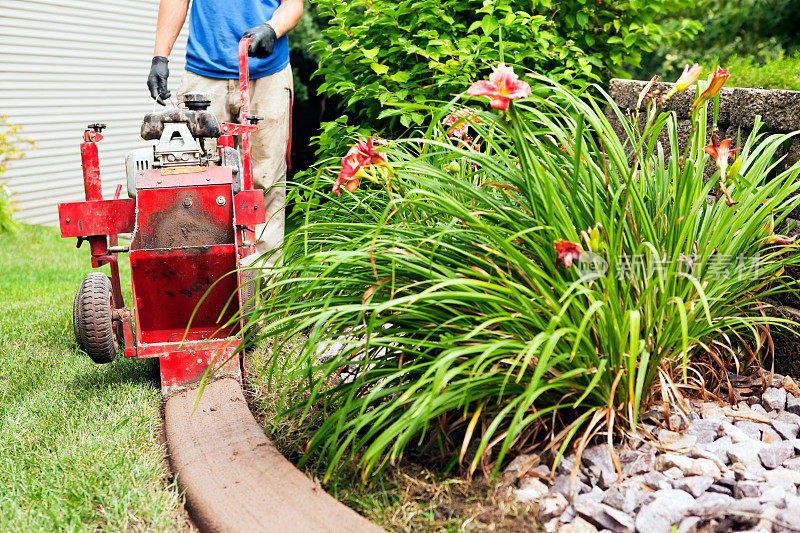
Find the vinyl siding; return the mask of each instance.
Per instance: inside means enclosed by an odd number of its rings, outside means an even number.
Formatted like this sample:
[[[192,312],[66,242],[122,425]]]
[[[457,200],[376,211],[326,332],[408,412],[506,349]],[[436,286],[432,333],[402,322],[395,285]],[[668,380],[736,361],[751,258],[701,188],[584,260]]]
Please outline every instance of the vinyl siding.
[[[146,144],[138,135],[143,114],[154,110],[146,85],[155,34],[158,0],[58,0],[0,0],[0,114],[9,116],[9,122],[22,125],[22,136],[36,142],[36,148],[28,151],[23,159],[11,162],[2,179],[11,190],[18,210],[16,218],[27,223],[57,225],[57,203],[84,200],[79,147],[84,129],[88,123],[101,122],[108,126],[99,145],[104,197],[111,197],[117,185],[124,182],[124,158],[127,153]],[[185,57],[186,30],[178,39],[170,58],[170,88],[175,94],[182,74]]]

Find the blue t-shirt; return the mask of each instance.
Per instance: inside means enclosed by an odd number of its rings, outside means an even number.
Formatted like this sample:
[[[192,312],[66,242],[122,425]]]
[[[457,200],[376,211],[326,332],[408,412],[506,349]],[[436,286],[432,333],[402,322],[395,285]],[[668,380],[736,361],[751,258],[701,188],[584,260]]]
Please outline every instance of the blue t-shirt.
[[[186,60],[186,70],[194,73],[213,78],[238,79],[238,44],[244,32],[269,20],[280,4],[280,0],[193,0],[190,11],[189,32]],[[273,53],[265,59],[249,57],[250,77],[254,79],[266,76],[282,70],[289,62],[288,37],[284,35],[276,41]]]

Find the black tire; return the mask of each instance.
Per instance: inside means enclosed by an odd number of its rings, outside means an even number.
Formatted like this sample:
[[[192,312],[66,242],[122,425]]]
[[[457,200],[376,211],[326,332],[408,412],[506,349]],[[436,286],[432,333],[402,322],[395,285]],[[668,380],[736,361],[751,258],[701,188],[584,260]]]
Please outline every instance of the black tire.
[[[73,321],[73,330],[77,345],[80,350],[85,351],[85,341],[81,333],[82,331],[80,327],[80,320],[81,313],[80,296],[83,290],[84,283],[82,279],[76,292],[73,304],[73,311],[72,315]]]
[[[76,298],[79,302],[78,321],[78,339],[83,341],[83,349],[96,364],[111,363],[116,357],[118,343],[112,318],[112,304],[113,300],[111,283],[107,275],[97,272],[93,272],[86,275]]]

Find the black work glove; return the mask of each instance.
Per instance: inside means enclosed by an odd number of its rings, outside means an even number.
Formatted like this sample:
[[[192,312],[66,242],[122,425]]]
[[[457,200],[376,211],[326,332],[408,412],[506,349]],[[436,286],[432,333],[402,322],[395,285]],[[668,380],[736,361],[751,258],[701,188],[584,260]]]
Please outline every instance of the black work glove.
[[[168,58],[161,56],[155,56],[152,60],[151,68],[147,83],[151,96],[155,100],[162,105],[166,105],[166,101],[170,98],[171,94],[169,91],[167,82],[169,74],[168,67]]]
[[[241,38],[251,38],[252,42],[248,50],[248,55],[260,58],[266,58],[272,54],[275,42],[277,38],[276,32],[268,22],[261,25],[250,29],[245,32]]]

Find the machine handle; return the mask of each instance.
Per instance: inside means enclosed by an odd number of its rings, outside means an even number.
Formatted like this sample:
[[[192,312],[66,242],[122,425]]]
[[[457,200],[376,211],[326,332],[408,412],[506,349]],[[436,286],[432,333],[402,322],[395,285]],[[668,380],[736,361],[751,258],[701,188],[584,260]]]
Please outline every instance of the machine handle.
[[[249,48],[252,43],[252,38],[242,38],[239,43],[238,56],[239,54],[239,76],[240,98],[240,123],[244,125],[250,125],[249,66],[248,56]],[[243,166],[243,189],[248,190],[253,188],[252,160],[252,154],[251,133],[246,130],[242,135],[242,142],[241,142]]]

